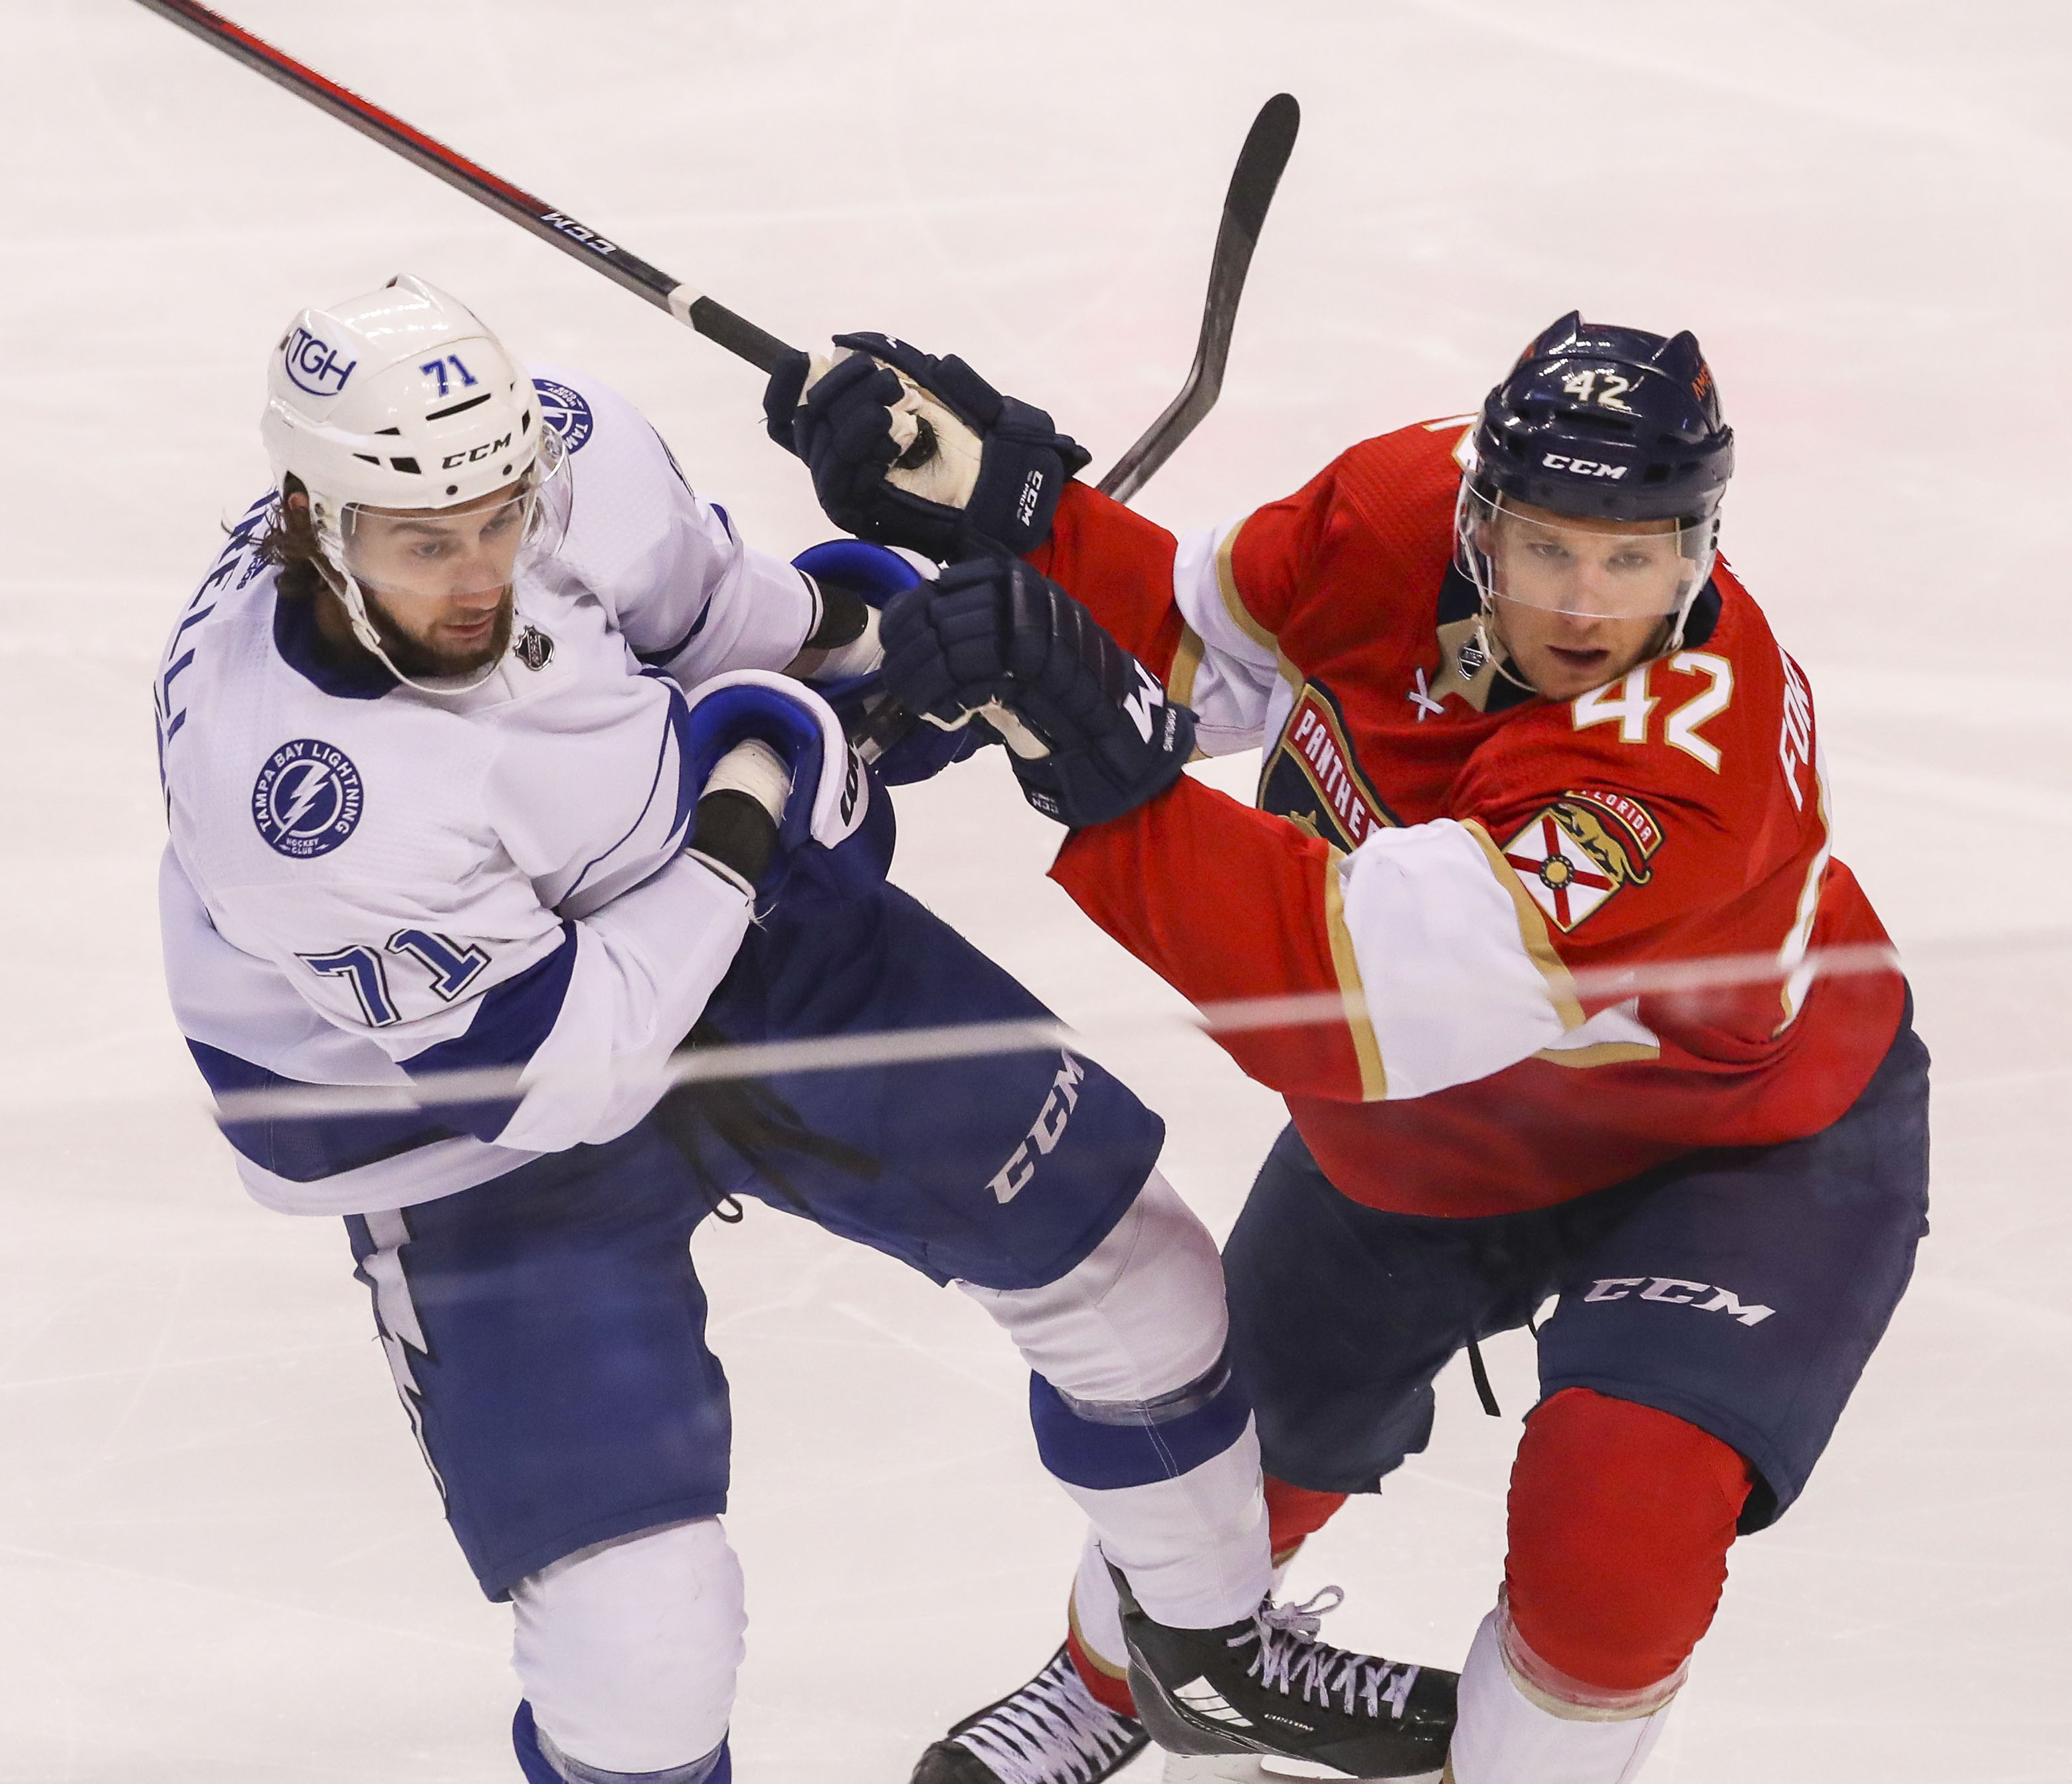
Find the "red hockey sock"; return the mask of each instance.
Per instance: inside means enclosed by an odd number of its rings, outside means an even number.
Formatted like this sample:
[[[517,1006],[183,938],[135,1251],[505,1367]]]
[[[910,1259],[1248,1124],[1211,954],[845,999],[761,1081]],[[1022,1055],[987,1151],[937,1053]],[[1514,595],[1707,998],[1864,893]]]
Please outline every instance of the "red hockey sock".
[[[1112,1671],[1082,1642],[1075,1622],[1068,1628],[1066,1645],[1068,1658],[1095,1700],[1119,1715],[1135,1719],[1137,1712],[1126,1675]]]
[[[1304,1540],[1318,1529],[1345,1503],[1347,1494],[1300,1488],[1268,1475],[1264,1477],[1264,1495],[1269,1518],[1269,1535],[1273,1564],[1284,1565],[1300,1548]]]
[[[1275,1565],[1282,1564],[1344,1503],[1346,1494],[1301,1489],[1268,1476],[1264,1481],[1264,1493],[1268,1511],[1270,1539]],[[1094,1700],[1116,1713],[1133,1717],[1137,1715],[1125,1671],[1091,1648],[1081,1635],[1075,1601],[1068,1622],[1066,1652]]]
[[[1726,1444],[1675,1416],[1578,1387],[1559,1391],[1529,1416],[1513,1472],[1509,1500],[1510,1550],[1506,1568],[1510,1611],[1516,1630],[1536,1656],[1573,1680],[1605,1691],[1638,1691],[1671,1676],[1684,1663],[1711,1622],[1725,1576],[1725,1555],[1750,1485],[1743,1459]]]

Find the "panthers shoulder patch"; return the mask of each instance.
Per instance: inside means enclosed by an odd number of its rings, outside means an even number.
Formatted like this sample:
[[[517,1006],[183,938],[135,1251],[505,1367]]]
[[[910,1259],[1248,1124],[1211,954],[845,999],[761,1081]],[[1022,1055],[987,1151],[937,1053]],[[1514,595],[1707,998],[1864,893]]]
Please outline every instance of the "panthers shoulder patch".
[[[1572,931],[1627,885],[1645,885],[1653,878],[1648,862],[1663,840],[1660,826],[1646,808],[1626,795],[1599,791],[1571,791],[1540,812],[1502,845],[1502,853],[1540,907],[1562,932]]]

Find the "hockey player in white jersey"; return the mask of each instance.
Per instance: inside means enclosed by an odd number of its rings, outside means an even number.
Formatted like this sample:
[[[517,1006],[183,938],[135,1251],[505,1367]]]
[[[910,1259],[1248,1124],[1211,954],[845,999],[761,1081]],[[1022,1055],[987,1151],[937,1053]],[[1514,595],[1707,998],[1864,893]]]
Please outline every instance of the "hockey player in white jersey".
[[[988,1309],[1030,1360],[1038,1448],[1153,1618],[1194,1630],[1264,1616],[1269,1568],[1256,1435],[1224,1359],[1225,1313],[1214,1244],[1155,1170],[1163,1126],[1100,1066],[1067,1053],[816,1073],[664,1095],[666,1061],[687,1040],[755,1041],[1041,1013],[1032,997],[884,880],[892,814],[828,704],[786,669],[855,689],[878,660],[872,601],[914,574],[891,554],[850,542],[807,554],[819,577],[744,546],[724,512],[689,490],[657,435],[623,399],[576,372],[521,369],[467,308],[408,277],[293,323],[273,355],[264,427],[277,486],[247,512],[177,625],[154,690],[170,829],[161,894],[170,989],[183,1034],[218,1095],[294,1086],[384,1086],[405,1094],[390,1111],[314,1116],[228,1112],[224,1126],[250,1193],[276,1210],[344,1216],[399,1391],[482,1589],[515,1605],[518,1761],[531,1784],[704,1784],[731,1776],[726,1730],[744,1625],[740,1573],[724,1534],[730,1414],[686,1242],[702,1217],[738,1193],[767,1198],[959,1285]],[[494,1091],[441,1101],[438,1075],[487,1069]],[[1046,1713],[1103,1747],[1066,1683]]]

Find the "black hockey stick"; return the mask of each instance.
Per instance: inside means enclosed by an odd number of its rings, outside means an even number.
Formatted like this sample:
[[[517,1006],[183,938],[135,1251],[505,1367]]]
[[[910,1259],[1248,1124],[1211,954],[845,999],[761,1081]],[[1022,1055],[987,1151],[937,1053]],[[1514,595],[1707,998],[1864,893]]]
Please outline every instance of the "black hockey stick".
[[[1227,190],[1211,260],[1211,275],[1195,356],[1180,393],[1096,486],[1103,493],[1124,504],[1157,472],[1211,409],[1219,397],[1240,299],[1262,224],[1294,145],[1300,121],[1299,104],[1285,92],[1270,97],[1256,116],[1244,143]],[[890,699],[876,706],[853,738],[867,762],[877,760],[920,721],[902,705]],[[898,464],[904,469],[926,462],[935,449],[926,421]]]
[[[358,95],[321,76],[210,9],[188,0],[138,0],[138,3],[171,20],[313,105],[609,277],[767,374],[792,348],[709,297],[704,296],[561,212],[510,183]]]
[[[1226,198],[1213,253],[1207,294],[1194,359],[1179,394],[1098,483],[1102,492],[1125,504],[1197,426],[1218,401],[1240,299],[1263,222],[1295,142],[1300,121],[1300,107],[1291,94],[1273,95],[1260,110],[1243,146]]]

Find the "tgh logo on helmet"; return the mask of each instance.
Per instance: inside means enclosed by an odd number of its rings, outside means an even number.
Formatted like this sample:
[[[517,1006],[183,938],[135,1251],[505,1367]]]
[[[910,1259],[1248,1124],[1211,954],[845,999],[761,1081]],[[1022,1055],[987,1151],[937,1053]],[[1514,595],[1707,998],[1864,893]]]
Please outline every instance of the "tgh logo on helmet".
[[[321,397],[334,396],[342,391],[358,362],[356,359],[340,364],[337,350],[299,324],[285,339],[282,347],[283,365],[291,382],[307,393]]]

